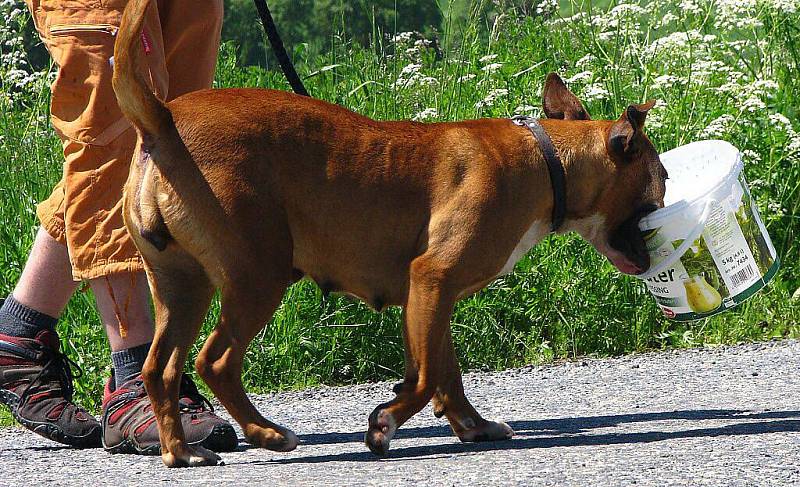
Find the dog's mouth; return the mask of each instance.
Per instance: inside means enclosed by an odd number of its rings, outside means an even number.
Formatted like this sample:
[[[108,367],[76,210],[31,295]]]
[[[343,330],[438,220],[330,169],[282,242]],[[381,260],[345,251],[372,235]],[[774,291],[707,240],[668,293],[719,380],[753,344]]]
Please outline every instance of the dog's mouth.
[[[601,251],[620,272],[631,275],[643,274],[650,266],[650,257],[646,247],[645,241],[639,228],[639,221],[648,214],[659,208],[655,205],[649,204],[641,207],[634,212],[631,217],[621,223],[616,229],[612,231],[608,239],[608,245]]]

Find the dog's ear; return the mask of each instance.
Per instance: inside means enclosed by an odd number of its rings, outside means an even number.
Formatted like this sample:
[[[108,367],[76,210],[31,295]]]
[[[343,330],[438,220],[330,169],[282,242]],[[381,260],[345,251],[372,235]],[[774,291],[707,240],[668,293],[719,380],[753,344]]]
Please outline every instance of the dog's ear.
[[[543,91],[543,107],[545,115],[549,118],[553,119],[576,120],[589,120],[590,116],[579,100],[567,87],[561,78],[555,73],[550,73],[547,77]]]
[[[613,123],[609,132],[608,139],[608,150],[618,156],[622,157],[630,152],[634,140],[637,135],[642,133],[642,129],[644,125],[647,113],[655,104],[655,100],[651,100],[646,103],[642,104],[628,106],[617,121]]]

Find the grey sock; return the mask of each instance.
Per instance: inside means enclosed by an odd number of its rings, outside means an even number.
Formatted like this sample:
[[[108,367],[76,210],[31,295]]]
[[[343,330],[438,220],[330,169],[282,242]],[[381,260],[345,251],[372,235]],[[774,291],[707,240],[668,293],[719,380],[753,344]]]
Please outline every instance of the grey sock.
[[[54,331],[58,319],[50,316],[28,307],[20,303],[10,294],[4,301],[0,301],[0,334],[17,337],[30,338],[35,338],[38,333],[43,330],[49,330]]]
[[[115,386],[119,387],[133,376],[140,374],[145,360],[150,349],[151,343],[147,343],[138,346],[114,352],[112,352],[111,357],[114,370]]]

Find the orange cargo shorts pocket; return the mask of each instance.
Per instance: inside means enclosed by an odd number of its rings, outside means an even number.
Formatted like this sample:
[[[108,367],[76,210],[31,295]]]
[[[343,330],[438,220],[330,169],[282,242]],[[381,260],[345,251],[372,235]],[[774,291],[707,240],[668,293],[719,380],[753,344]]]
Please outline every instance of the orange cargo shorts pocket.
[[[115,35],[118,29],[115,25],[96,23],[72,23],[64,24],[52,23],[47,28],[45,41],[54,61],[59,67],[57,77],[52,85],[51,112],[52,124],[63,138],[94,145],[105,145],[112,141],[129,127],[118,106],[111,82],[113,71],[110,60],[113,55]]]

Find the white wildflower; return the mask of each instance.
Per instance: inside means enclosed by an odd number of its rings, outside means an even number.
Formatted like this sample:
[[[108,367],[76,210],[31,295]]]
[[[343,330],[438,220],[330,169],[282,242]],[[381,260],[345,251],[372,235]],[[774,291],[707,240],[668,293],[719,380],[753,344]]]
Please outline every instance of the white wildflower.
[[[772,80],[760,79],[755,81],[750,85],[749,89],[754,93],[760,96],[766,95],[777,90],[779,87],[778,83]]]
[[[583,95],[582,99],[587,102],[597,100],[602,100],[606,99],[611,95],[608,91],[599,84],[595,83],[596,84],[590,84],[585,87],[583,91]]]
[[[790,121],[787,117],[780,113],[773,113],[769,115],[769,119],[772,125],[788,135],[792,135],[794,133],[794,129]]]
[[[413,118],[414,121],[423,121],[428,120],[434,118],[438,116],[438,111],[434,108],[427,108],[416,114]]]
[[[796,161],[800,160],[800,133],[796,132],[790,121],[785,115],[778,113],[773,113],[769,115],[769,120],[771,125],[786,135],[787,139],[786,145],[784,149],[787,154],[790,161]]]
[[[800,162],[800,136],[795,135],[789,142],[786,146],[785,150],[788,155],[788,160],[795,162]]]
[[[785,211],[782,204],[776,201],[770,201],[767,205],[770,217],[781,217],[785,216]]]
[[[743,74],[739,72],[735,72],[732,68],[721,61],[717,60],[703,59],[697,59],[691,64],[692,77],[696,83],[705,83],[710,77],[718,76],[732,80],[738,79]]]
[[[594,74],[590,71],[583,71],[578,73],[577,73],[566,80],[567,83],[584,82],[592,79]]]
[[[649,45],[645,49],[645,53],[652,56],[660,55],[669,56],[677,54],[683,56],[688,56],[690,43],[702,40],[702,34],[696,30],[690,30],[685,32],[673,32],[666,36],[656,39]]]
[[[699,15],[703,13],[703,10],[701,6],[698,1],[694,0],[682,0],[679,5],[679,10],[688,13]]]
[[[590,54],[586,54],[586,55],[582,57],[578,60],[575,62],[576,66],[583,68],[594,63],[597,59],[594,55]]]
[[[648,112],[647,119],[647,125],[649,129],[657,130],[663,128],[665,124],[664,121],[664,116],[667,105],[665,101],[661,99],[658,99],[652,109]]]
[[[431,87],[435,87],[439,85],[439,81],[435,78],[430,76],[423,76],[417,79],[417,84],[423,86]]]
[[[534,117],[539,116],[541,111],[539,108],[527,104],[523,104],[516,107],[513,112],[514,114],[531,116]]]
[[[652,88],[657,89],[661,89],[670,88],[674,86],[679,84],[683,84],[682,80],[675,76],[666,74],[658,77],[653,80]]]
[[[407,78],[412,76],[418,74],[421,68],[421,64],[411,63],[402,68],[401,73],[400,71],[399,77],[403,77]]]
[[[591,24],[591,19],[588,18],[589,16],[587,12],[579,12],[569,17],[559,17],[555,16],[547,20],[546,23],[551,26],[554,27],[566,25],[584,24],[588,19]]]
[[[502,63],[491,63],[481,68],[481,70],[487,73],[493,73],[500,69],[503,65]]]
[[[462,83],[470,81],[476,78],[477,75],[473,73],[469,73],[459,77],[457,80],[458,83]]]
[[[401,32],[396,34],[391,40],[395,43],[407,43],[411,42],[413,38],[418,34],[415,32],[407,31],[409,32]]]
[[[731,126],[735,120],[733,116],[729,114],[724,114],[711,122],[701,133],[701,137],[712,138],[719,137],[727,134]]]
[[[438,79],[425,75],[421,73],[421,64],[411,63],[404,67],[399,74],[397,79],[392,86],[396,89],[410,88],[414,86],[421,86],[434,87],[438,85]]]
[[[496,54],[489,54],[480,58],[479,61],[482,63],[487,63],[491,61],[493,61],[499,56]]]
[[[778,88],[778,84],[771,80],[760,79],[749,83],[742,84],[737,81],[732,81],[711,89],[714,91],[732,97],[743,111],[752,112],[757,112],[766,108],[766,100],[771,97]]]
[[[479,101],[475,105],[475,109],[480,109],[489,107],[493,106],[497,99],[508,95],[508,90],[500,88],[498,89],[493,89],[489,91],[484,99]]]
[[[723,30],[740,29],[751,29],[763,26],[763,22],[758,17],[758,6],[759,0],[716,0],[716,9],[715,26],[719,29]]]
[[[626,3],[622,3],[612,8],[609,12],[609,16],[618,18],[627,15],[642,15],[647,13],[646,9],[640,6],[635,4]]]
[[[746,48],[749,42],[748,40],[744,40],[740,39],[741,40],[733,40],[725,41],[727,42],[725,44],[729,47],[734,51],[740,51]]]
[[[558,0],[541,0],[537,6],[535,11],[537,15],[544,16],[549,15],[557,11],[558,7]]]
[[[743,159],[749,163],[760,163],[762,159],[758,153],[754,151],[749,149],[742,150],[742,155]]]
[[[663,15],[656,25],[659,28],[663,28],[668,26],[679,19],[679,17],[671,12],[667,12],[667,13]]]
[[[768,8],[780,14],[789,15],[797,13],[800,9],[800,0],[763,0],[762,3],[764,5]]]
[[[633,31],[639,30],[639,26],[636,19],[648,13],[646,9],[638,5],[629,3],[622,3],[615,6],[604,15],[600,15],[594,16],[591,20],[591,24],[599,28],[603,31],[611,30],[616,31],[622,26]],[[602,32],[606,34],[609,32]]]
[[[602,32],[598,34],[598,38],[603,41],[609,41],[619,36],[619,33],[613,30],[610,31]]]
[[[742,91],[742,85],[737,82],[733,81],[734,82],[728,82],[723,84],[719,86],[710,88],[711,90],[721,94],[728,94],[733,95],[737,94]]]
[[[752,95],[747,98],[741,103],[740,108],[745,111],[753,113],[766,109],[766,105],[758,96]]]
[[[15,18],[23,14],[23,10],[18,8],[12,8],[8,13],[6,19],[7,22],[13,21]]]

